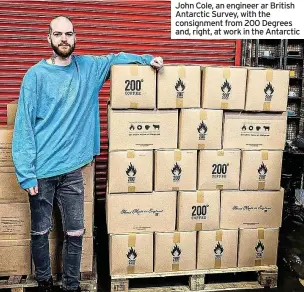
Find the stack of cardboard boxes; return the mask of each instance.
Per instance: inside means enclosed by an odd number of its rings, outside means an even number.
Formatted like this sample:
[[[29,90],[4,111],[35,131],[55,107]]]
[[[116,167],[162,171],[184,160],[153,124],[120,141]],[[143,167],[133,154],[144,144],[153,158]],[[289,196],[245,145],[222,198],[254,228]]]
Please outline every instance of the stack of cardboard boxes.
[[[157,73],[148,66],[134,65],[118,65],[111,68],[111,104],[108,111],[109,141],[109,163],[107,205],[107,222],[109,237],[110,269],[111,275],[135,273],[165,272],[203,269],[276,265],[278,234],[282,216],[283,191],[280,187],[282,152],[285,142],[288,81],[288,71],[235,67],[167,66]]]
[[[17,107],[17,102],[13,102],[7,105],[7,126],[0,126],[0,276],[19,275],[29,275],[35,270],[31,260],[30,241],[30,222],[31,218],[28,198],[28,194],[21,188],[17,182],[12,156],[12,142],[13,128]],[[81,264],[81,272],[88,272],[92,271],[93,265],[93,237],[94,197],[94,164],[83,167],[83,174],[85,194],[85,205],[84,210],[86,231],[83,242],[83,252]],[[62,245],[63,235],[60,216],[55,208],[53,219],[53,229],[49,236],[52,270],[53,274],[62,272]]]

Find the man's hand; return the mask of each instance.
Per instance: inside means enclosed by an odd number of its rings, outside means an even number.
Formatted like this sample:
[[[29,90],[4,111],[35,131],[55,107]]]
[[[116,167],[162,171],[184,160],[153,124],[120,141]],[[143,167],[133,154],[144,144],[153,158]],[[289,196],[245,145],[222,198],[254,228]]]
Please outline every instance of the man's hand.
[[[160,57],[155,57],[150,63],[151,66],[156,69],[159,70],[163,67],[163,59]]]
[[[38,184],[37,186],[26,189],[27,192],[32,196],[34,196],[38,194]]]

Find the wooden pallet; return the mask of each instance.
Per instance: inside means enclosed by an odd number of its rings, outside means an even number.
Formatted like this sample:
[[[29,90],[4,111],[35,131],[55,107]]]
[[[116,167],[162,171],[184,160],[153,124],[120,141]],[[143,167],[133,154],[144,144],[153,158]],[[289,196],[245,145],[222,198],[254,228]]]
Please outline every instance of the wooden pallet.
[[[242,290],[257,289],[267,287],[273,288],[277,286],[277,282],[278,270],[277,266],[262,266],[258,267],[239,268],[217,269],[174,272],[160,273],[140,274],[118,275],[111,275],[111,292],[126,292],[130,291],[143,292],[172,292],[195,291],[217,291]],[[164,286],[136,288],[131,288],[128,282],[137,279],[179,277],[180,276],[188,276],[188,285],[178,286]],[[255,281],[238,281],[218,283],[208,283],[207,278],[211,275],[217,275],[219,279],[221,275],[230,276],[227,274],[239,275],[242,273],[248,273],[253,271],[255,276]]]

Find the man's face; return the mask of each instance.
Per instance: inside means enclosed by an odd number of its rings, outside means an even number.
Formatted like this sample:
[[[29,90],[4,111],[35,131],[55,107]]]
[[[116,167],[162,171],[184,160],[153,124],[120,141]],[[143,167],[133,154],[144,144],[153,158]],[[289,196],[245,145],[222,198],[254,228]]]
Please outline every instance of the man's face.
[[[49,36],[49,42],[52,48],[56,54],[60,57],[64,58],[68,58],[73,52],[75,48],[76,43],[76,39],[75,34],[73,30],[73,26],[71,22],[66,19],[62,18],[61,18],[54,20],[51,24],[51,28],[52,28],[51,32]]]

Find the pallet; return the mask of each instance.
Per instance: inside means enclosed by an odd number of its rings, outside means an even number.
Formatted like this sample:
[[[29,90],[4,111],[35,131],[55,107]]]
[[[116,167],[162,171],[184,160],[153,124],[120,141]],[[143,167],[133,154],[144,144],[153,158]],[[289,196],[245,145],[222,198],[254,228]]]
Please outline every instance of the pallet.
[[[137,292],[173,292],[196,291],[200,291],[204,292],[211,291],[219,291],[259,289],[266,287],[273,288],[277,287],[278,270],[277,266],[258,266],[260,267],[235,268],[202,270],[188,271],[173,272],[159,273],[139,274],[119,275],[111,275],[111,292],[126,292],[130,291]],[[188,277],[188,285],[168,286],[163,285],[155,287],[131,288],[128,282],[137,279],[160,278],[181,277],[183,276]],[[255,276],[255,281],[236,281],[232,282],[228,281],[221,283],[214,281],[217,283],[208,283],[208,276],[215,275],[218,279],[222,275],[229,276],[229,274],[238,276],[245,273],[248,273],[253,271]]]

